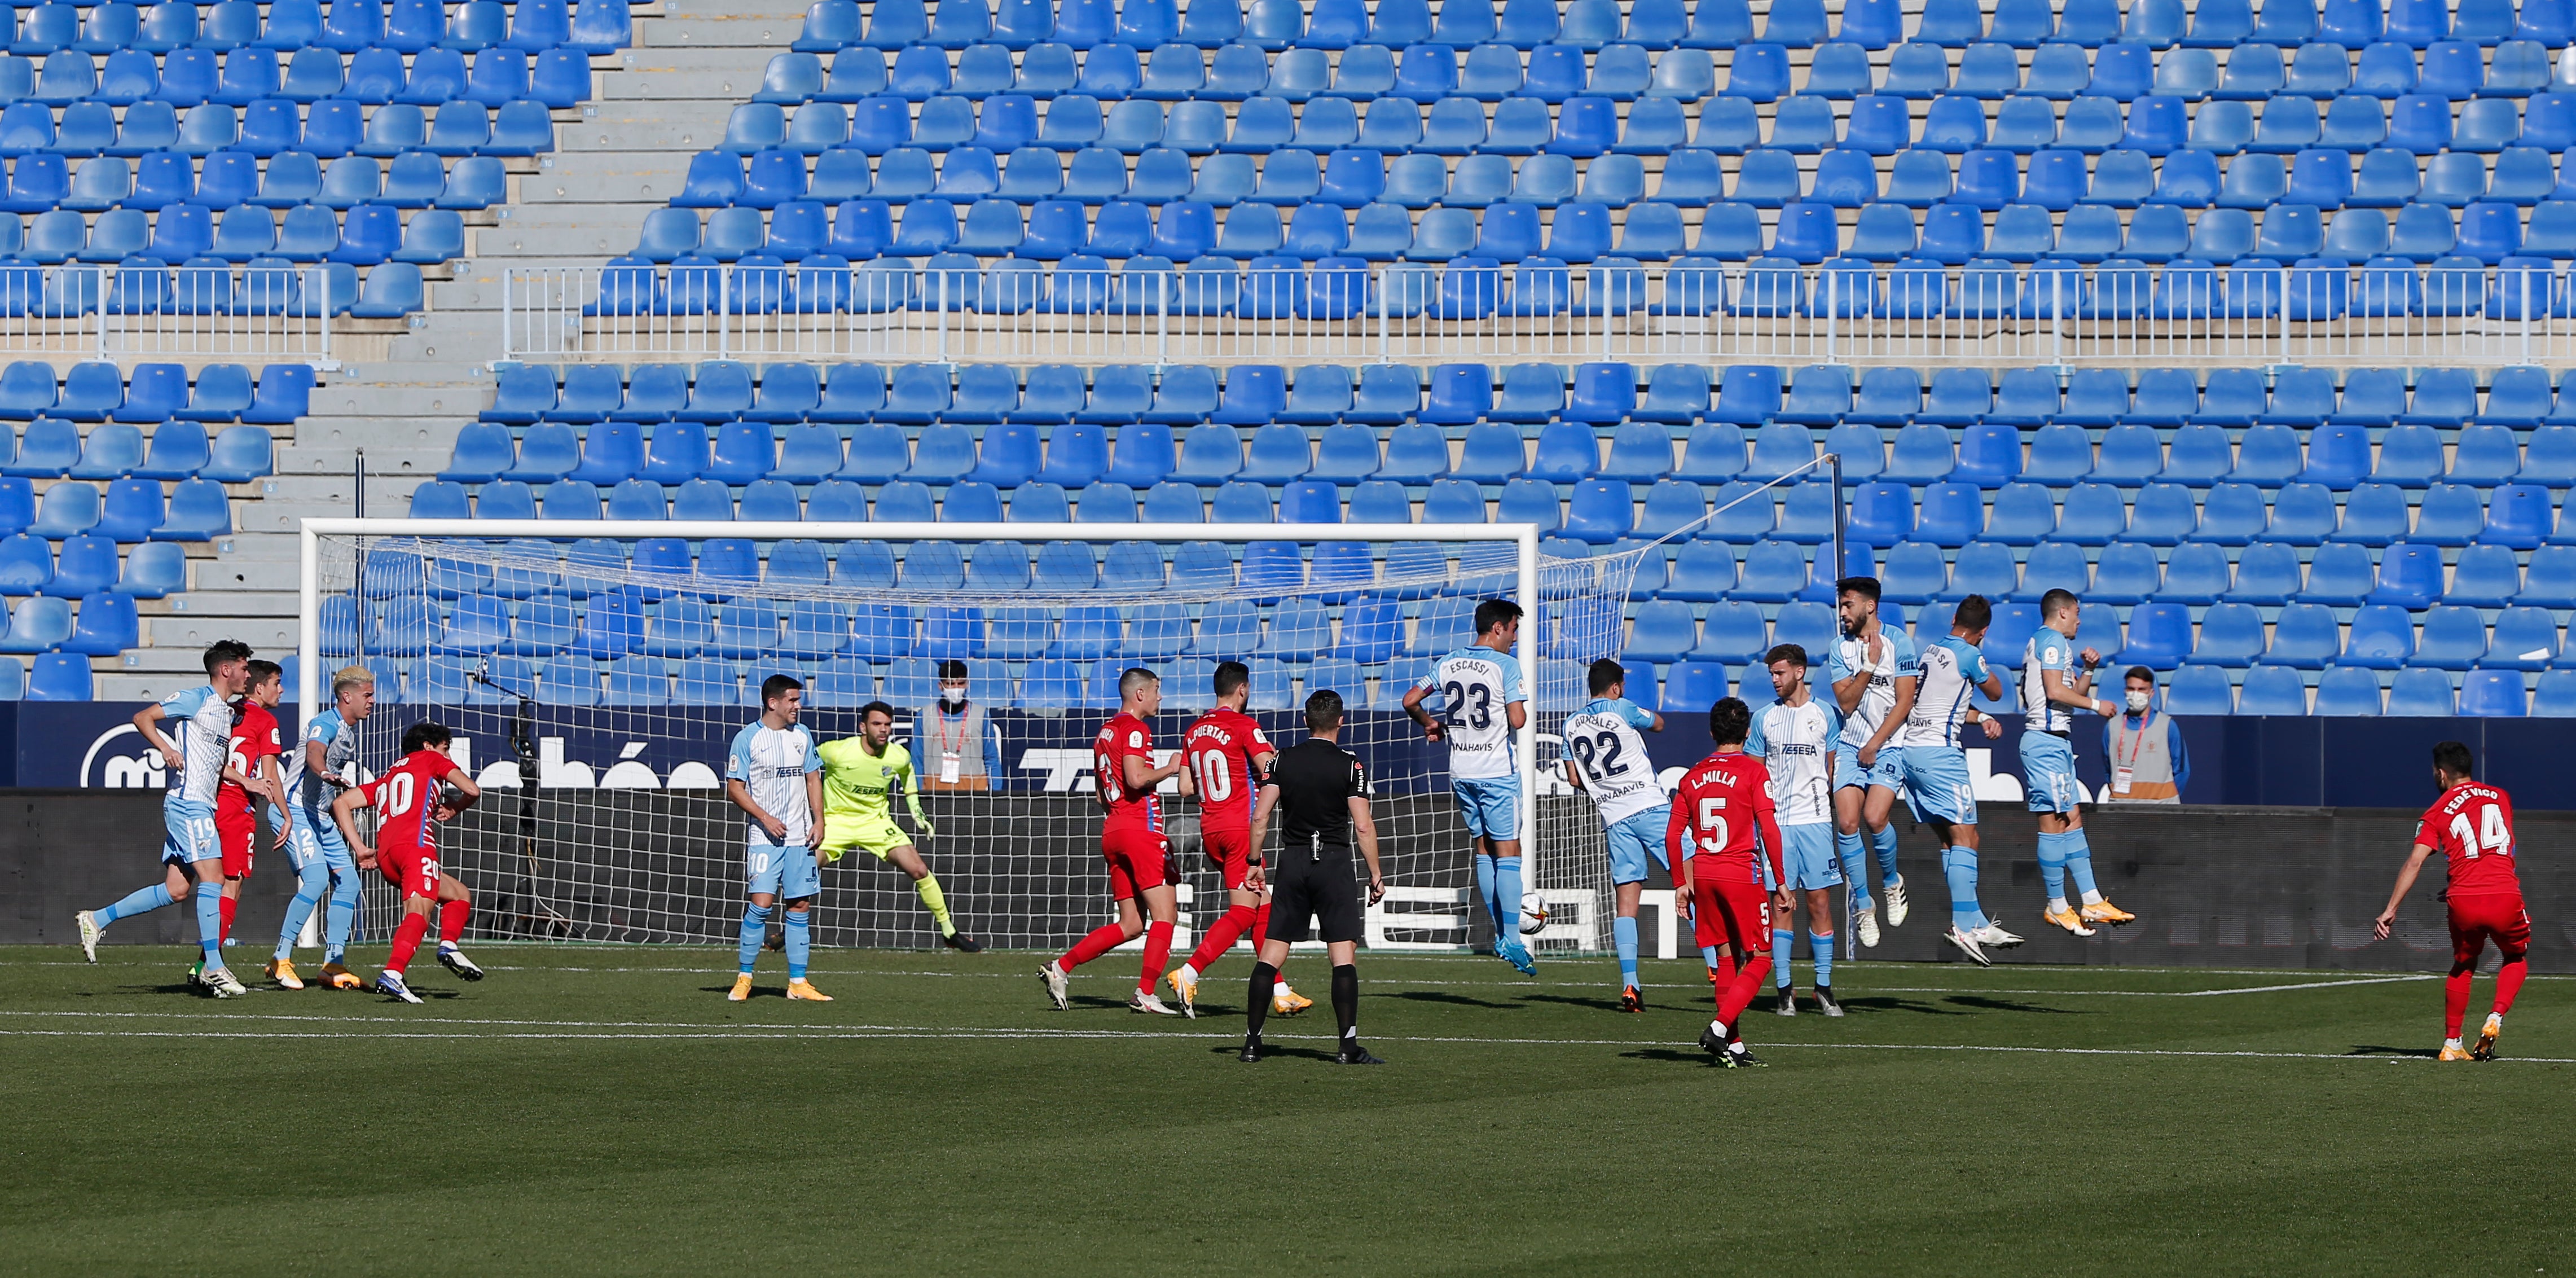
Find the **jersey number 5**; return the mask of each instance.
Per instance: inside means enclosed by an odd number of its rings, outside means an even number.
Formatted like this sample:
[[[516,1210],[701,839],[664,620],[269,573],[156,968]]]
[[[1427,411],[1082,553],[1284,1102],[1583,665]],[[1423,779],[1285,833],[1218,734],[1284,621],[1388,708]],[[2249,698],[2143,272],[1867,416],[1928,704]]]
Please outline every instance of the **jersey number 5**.
[[[2453,836],[2461,846],[2465,857],[2476,858],[2485,853],[2502,852],[2511,846],[2510,831],[2502,808],[2493,804],[2481,806],[2479,827],[2474,830],[2466,813],[2456,814],[2450,828]]]
[[[1696,823],[1702,832],[1701,851],[1709,855],[1718,855],[1724,852],[1729,842],[1727,821],[1723,813],[1726,805],[1725,796],[1709,796],[1700,799],[1697,806]]]

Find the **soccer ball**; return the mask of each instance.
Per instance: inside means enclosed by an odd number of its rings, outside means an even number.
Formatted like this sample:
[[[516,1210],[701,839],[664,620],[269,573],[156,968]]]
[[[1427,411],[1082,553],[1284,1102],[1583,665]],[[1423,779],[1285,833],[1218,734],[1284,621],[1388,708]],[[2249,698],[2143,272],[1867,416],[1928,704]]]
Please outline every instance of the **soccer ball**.
[[[1549,912],[1542,897],[1535,891],[1524,893],[1520,909],[1521,916],[1520,931],[1525,935],[1535,935],[1544,930],[1548,923]]]

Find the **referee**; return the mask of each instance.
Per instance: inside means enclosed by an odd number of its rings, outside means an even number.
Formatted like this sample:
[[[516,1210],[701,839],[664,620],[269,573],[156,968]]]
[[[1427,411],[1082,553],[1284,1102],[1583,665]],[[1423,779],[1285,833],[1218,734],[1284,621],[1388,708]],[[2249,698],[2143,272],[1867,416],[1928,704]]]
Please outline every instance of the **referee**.
[[[1370,814],[1365,770],[1360,760],[1337,744],[1345,707],[1336,691],[1319,689],[1306,700],[1305,715],[1311,737],[1279,754],[1260,790],[1251,819],[1249,891],[1263,890],[1265,833],[1274,811],[1279,812],[1284,849],[1269,885],[1274,895],[1267,929],[1250,982],[1246,1040],[1238,1060],[1253,1064],[1261,1059],[1261,1031],[1272,1002],[1274,984],[1292,943],[1309,939],[1311,925],[1327,946],[1332,967],[1331,998],[1339,1031],[1336,1063],[1348,1065],[1384,1064],[1362,1046],[1356,1034],[1358,992],[1354,950],[1363,930],[1363,911],[1352,845],[1367,864],[1368,904],[1376,904],[1384,895],[1374,823]]]

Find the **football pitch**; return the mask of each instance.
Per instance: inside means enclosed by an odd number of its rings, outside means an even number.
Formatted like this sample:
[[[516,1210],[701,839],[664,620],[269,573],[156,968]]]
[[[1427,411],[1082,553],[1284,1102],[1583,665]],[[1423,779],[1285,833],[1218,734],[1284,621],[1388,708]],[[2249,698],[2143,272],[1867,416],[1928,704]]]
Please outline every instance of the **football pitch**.
[[[2570,1261],[2563,1212],[2576,1182],[2576,981],[2534,977],[2491,1064],[2436,1064],[2441,986],[2433,976],[1852,963],[1836,974],[1849,1017],[1747,1015],[1744,1034],[1769,1069],[1717,1070],[1691,1042],[1709,1013],[1697,962],[1647,963],[1649,1013],[1616,1013],[1606,958],[1543,962],[1534,981],[1491,959],[1363,957],[1361,1032],[1387,1068],[1335,1067],[1322,957],[1296,956],[1289,975],[1319,1006],[1270,1027],[1271,1059],[1237,1064],[1246,959],[1229,958],[1202,988],[1203,1020],[1147,1019],[1122,1008],[1135,960],[1117,953],[1077,973],[1070,1013],[1048,1008],[1030,955],[827,951],[814,972],[833,1004],[789,1003],[777,955],[764,955],[758,998],[727,1003],[730,954],[713,948],[482,945],[490,980],[465,986],[424,959],[413,970],[426,1007],[319,989],[212,1002],[184,991],[182,948],[108,946],[94,968],[71,949],[0,948],[1,1270],[32,1273],[1243,1272],[1469,1273],[1812,1272],[2540,1272]]]

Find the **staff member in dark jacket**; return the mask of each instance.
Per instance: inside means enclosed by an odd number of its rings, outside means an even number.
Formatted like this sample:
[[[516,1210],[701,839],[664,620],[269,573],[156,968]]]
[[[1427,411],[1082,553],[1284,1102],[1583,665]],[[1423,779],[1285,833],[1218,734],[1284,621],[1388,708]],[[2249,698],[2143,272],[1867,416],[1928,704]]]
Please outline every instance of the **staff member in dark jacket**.
[[[1246,1039],[1239,1060],[1255,1064],[1261,1057],[1261,1031],[1272,1002],[1274,981],[1292,943],[1309,939],[1310,929],[1326,943],[1332,968],[1331,997],[1339,1030],[1337,1064],[1383,1065],[1355,1036],[1358,999],[1354,951],[1364,929],[1364,914],[1353,856],[1354,842],[1367,867],[1367,904],[1375,905],[1384,895],[1375,828],[1369,807],[1365,769],[1358,758],[1336,744],[1345,709],[1336,691],[1320,689],[1308,697],[1304,710],[1311,737],[1279,754],[1258,794],[1251,820],[1247,889],[1258,893],[1265,880],[1265,835],[1274,812],[1279,815],[1284,843],[1274,872],[1266,876],[1274,895],[1268,927],[1250,983]]]

